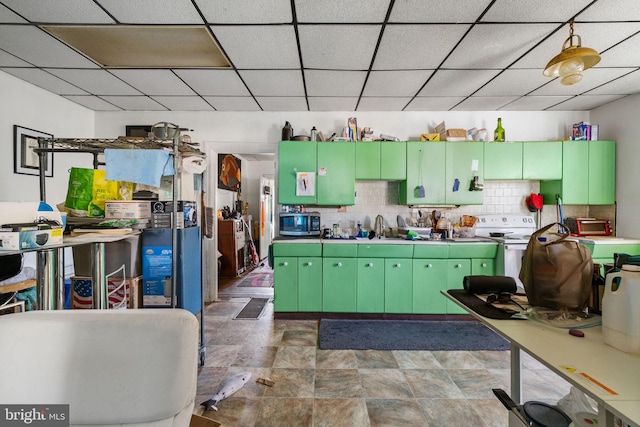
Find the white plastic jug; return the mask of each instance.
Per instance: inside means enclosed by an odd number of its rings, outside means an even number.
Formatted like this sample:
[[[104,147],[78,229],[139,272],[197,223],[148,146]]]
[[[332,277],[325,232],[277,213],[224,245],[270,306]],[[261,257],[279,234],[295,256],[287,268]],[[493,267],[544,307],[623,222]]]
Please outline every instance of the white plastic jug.
[[[605,287],[602,304],[602,322],[603,338],[605,343],[625,352],[640,353],[640,266],[624,264],[619,272],[606,274]],[[614,280],[619,277],[617,289],[612,289]]]

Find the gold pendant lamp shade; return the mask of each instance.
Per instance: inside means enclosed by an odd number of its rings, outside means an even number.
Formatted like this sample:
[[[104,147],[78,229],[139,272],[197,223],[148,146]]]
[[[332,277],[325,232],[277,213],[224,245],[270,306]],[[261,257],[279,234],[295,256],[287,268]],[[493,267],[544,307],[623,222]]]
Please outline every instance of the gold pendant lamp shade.
[[[601,58],[596,50],[581,46],[581,39],[579,35],[574,35],[574,24],[572,20],[570,23],[570,36],[564,42],[562,51],[551,60],[546,66],[543,74],[548,77],[561,77],[561,83],[564,85],[571,85],[579,82],[582,78],[582,71],[590,68],[597,64]],[[578,42],[574,45],[574,38]]]

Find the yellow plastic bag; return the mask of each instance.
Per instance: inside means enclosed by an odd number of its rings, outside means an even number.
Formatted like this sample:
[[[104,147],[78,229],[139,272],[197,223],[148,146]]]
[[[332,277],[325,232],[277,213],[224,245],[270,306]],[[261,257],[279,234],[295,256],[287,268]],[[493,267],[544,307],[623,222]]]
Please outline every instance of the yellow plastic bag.
[[[75,168],[71,168],[67,197],[65,203],[65,207],[68,211],[70,215],[80,217],[104,217],[105,200],[128,200],[132,199],[133,189],[133,183],[118,181],[114,181],[106,180],[106,171],[97,169]]]

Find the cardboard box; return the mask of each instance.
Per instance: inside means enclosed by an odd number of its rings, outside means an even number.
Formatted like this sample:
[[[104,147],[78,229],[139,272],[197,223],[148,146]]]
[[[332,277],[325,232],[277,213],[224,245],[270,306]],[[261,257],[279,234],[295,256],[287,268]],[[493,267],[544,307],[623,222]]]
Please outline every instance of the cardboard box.
[[[92,288],[92,277],[73,276],[71,279],[71,309],[93,309]],[[133,278],[126,278],[124,288],[108,296],[108,307],[112,308],[119,305],[126,298],[126,302],[124,308],[140,308],[140,302],[137,300],[138,296],[134,294],[134,288],[138,291],[142,278],[141,276]],[[110,294],[121,284],[122,278],[113,278],[107,280],[107,290]]]
[[[171,307],[172,277],[172,249],[170,245],[159,245],[143,246],[142,251],[143,291],[142,289],[143,307]]]
[[[152,203],[152,216],[150,226],[153,228],[171,228],[172,222],[171,224],[173,209],[173,202],[169,201],[157,201]],[[197,203],[192,201],[177,201],[178,217],[178,221],[177,228],[193,227],[198,225]]]
[[[140,234],[136,234],[119,241],[113,242],[108,242],[104,244],[105,250],[105,272],[108,274],[125,265],[125,274],[128,278],[142,275],[141,260],[141,243]],[[92,249],[90,245],[80,245],[72,247],[75,276],[82,276],[91,277],[92,273],[91,258]]]
[[[427,134],[421,134],[420,137],[420,141],[440,141],[440,134],[438,133],[429,133]]]
[[[105,201],[105,218],[110,219],[126,219],[149,218],[151,217],[151,206],[149,201],[133,200],[122,200],[114,201]]]
[[[33,229],[26,229],[18,231],[9,231],[10,229],[4,231],[0,231],[0,250],[14,250],[35,249],[59,245],[63,243],[63,233],[64,229],[60,226],[55,226],[48,229],[38,229],[36,225]]]
[[[192,416],[189,427],[220,427],[223,425],[222,424],[216,421],[206,417],[195,414],[192,414]]]

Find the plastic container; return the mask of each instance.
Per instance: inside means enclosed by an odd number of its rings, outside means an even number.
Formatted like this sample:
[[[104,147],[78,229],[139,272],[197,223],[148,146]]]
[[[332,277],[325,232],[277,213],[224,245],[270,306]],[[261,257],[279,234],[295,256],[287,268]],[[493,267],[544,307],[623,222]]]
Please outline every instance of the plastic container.
[[[640,354],[640,311],[637,306],[640,296],[640,266],[626,264],[622,266],[621,271],[607,274],[605,282],[605,289],[602,304],[602,329],[604,342],[609,345],[625,352]],[[617,282],[617,287],[613,284]]]

